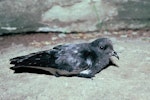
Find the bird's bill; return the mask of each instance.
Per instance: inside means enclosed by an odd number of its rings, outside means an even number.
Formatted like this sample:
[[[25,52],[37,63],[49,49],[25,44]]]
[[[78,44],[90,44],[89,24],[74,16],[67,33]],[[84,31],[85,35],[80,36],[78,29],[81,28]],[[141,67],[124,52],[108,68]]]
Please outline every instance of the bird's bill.
[[[112,56],[115,56],[119,61],[119,57],[117,53],[118,52],[113,51],[112,54]]]

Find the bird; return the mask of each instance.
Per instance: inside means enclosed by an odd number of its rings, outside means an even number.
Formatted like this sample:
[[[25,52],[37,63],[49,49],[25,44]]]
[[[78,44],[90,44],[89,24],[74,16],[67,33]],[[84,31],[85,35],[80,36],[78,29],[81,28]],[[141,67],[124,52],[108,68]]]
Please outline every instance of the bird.
[[[29,68],[38,69],[42,70],[47,71],[51,74],[57,77],[62,76],[75,76],[85,78],[91,78],[95,77],[95,75],[104,69],[111,64],[114,65],[115,65],[111,58],[113,56],[119,59],[119,57],[113,47],[112,41],[110,39],[106,38],[100,38],[96,39],[91,42],[86,43],[70,44],[57,45],[51,49],[37,52],[28,54],[28,55],[21,56],[10,59],[10,64],[11,64],[15,65],[10,69],[16,70],[19,68]]]

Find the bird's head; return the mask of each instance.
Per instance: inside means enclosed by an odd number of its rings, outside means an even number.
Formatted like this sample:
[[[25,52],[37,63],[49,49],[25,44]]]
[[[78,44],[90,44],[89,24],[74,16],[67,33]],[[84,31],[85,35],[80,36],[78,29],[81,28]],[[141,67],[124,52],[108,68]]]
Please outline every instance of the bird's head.
[[[100,38],[98,39],[94,40],[96,41],[91,42],[91,46],[92,46],[95,51],[96,49],[97,54],[101,56],[105,55],[105,56],[109,57],[114,56],[119,59],[119,57],[116,52],[115,50],[114,52],[113,46],[111,40],[110,40],[107,38]]]

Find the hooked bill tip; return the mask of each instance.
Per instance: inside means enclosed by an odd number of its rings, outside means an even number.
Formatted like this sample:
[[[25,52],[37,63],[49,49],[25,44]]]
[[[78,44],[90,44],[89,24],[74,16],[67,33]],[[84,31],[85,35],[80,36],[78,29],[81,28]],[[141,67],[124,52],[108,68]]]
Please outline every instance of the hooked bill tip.
[[[115,56],[119,61],[119,57],[117,53],[118,52],[113,51],[112,54],[112,56]]]

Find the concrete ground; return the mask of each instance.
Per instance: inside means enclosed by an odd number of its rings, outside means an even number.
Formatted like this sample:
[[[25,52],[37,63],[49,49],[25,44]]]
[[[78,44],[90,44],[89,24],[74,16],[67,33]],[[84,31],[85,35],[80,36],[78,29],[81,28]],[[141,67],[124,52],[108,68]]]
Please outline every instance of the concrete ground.
[[[150,100],[150,35],[149,37],[150,32],[145,33],[145,36],[137,36],[133,37],[129,34],[119,35],[118,36],[119,32],[114,33],[115,35],[110,35],[109,32],[104,32],[104,34],[82,34],[84,33],[76,34],[68,34],[70,35],[62,34],[34,34],[24,35],[8,36],[0,37],[0,96],[0,100]],[[69,43],[73,43],[88,42],[99,37],[109,37],[113,41],[115,49],[120,57],[120,60],[114,59],[119,66],[119,68],[111,66],[96,75],[93,79],[89,79],[76,77],[57,77],[49,75],[43,73],[39,74],[33,73],[13,73],[15,72],[9,68],[13,65],[9,65],[9,59],[13,57],[19,56],[38,51],[49,49],[58,44]],[[138,33],[132,32],[133,35],[136,35]]]

